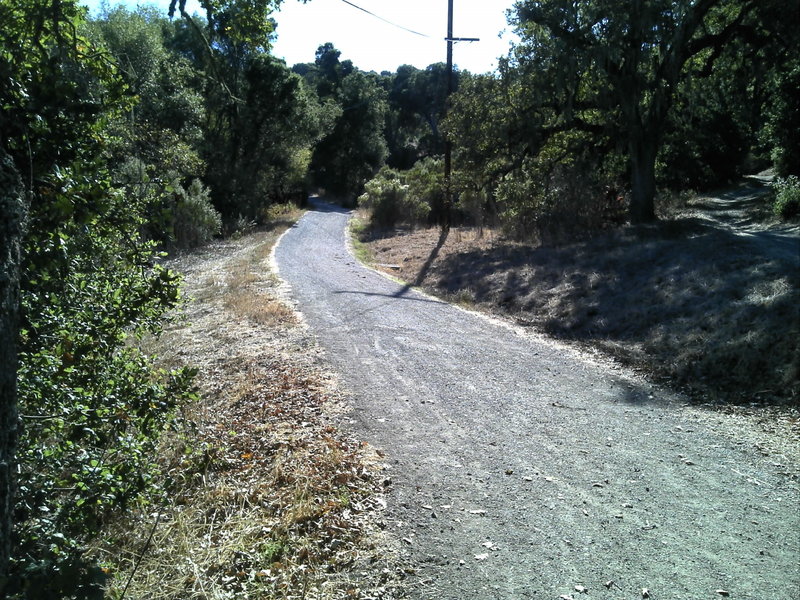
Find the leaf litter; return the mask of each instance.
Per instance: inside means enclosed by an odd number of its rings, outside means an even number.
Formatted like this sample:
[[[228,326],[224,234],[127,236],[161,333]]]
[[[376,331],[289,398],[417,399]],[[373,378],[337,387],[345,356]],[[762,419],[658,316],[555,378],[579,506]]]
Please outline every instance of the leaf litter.
[[[271,230],[212,245],[170,261],[169,266],[184,273],[189,297],[183,320],[177,320],[160,340],[148,342],[168,367],[189,363],[199,367],[198,386],[201,398],[195,405],[183,407],[179,429],[167,436],[161,449],[162,469],[171,491],[160,507],[137,506],[126,521],[110,524],[107,537],[93,549],[114,576],[109,595],[119,594],[130,577],[127,597],[145,599],[343,598],[370,599],[403,597],[405,573],[396,542],[381,532],[386,490],[378,451],[338,430],[335,416],[345,411],[345,398],[336,386],[336,378],[322,369],[320,351],[294,312],[277,297],[277,279],[269,270],[268,256],[281,230]]]

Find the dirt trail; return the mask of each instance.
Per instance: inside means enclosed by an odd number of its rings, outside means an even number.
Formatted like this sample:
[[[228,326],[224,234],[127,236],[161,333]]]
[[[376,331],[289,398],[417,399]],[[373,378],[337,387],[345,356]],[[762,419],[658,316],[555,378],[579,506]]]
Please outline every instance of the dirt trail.
[[[768,181],[753,175],[750,180],[732,189],[713,195],[702,195],[693,200],[683,216],[693,217],[721,229],[727,230],[744,237],[757,246],[758,253],[772,259],[800,262],[800,226],[795,223],[780,222],[771,212],[771,206],[764,201],[766,194],[765,184]]]
[[[501,599],[581,597],[583,588],[595,599],[641,598],[643,588],[655,599],[697,599],[721,597],[719,589],[738,599],[790,600],[800,588],[800,523],[795,453],[784,455],[759,450],[748,435],[739,436],[722,415],[711,415],[683,406],[681,399],[628,373],[550,341],[422,295],[359,265],[345,247],[345,226],[350,213],[319,203],[282,240],[275,253],[281,277],[290,284],[291,295],[354,396],[349,425],[355,434],[384,450],[389,468],[386,484],[392,487],[385,522],[418,566],[408,594],[413,598],[450,599]]]

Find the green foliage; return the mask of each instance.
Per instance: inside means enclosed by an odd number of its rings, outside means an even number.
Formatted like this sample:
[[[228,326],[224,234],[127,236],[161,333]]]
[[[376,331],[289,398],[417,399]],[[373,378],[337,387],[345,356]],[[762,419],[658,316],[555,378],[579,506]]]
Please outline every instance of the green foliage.
[[[429,203],[430,195],[437,193],[435,189],[431,189],[431,182],[427,177],[407,172],[401,173],[384,166],[375,177],[366,183],[364,193],[359,198],[359,204],[371,211],[371,221],[374,226],[385,228],[393,227],[399,222],[409,223],[413,225],[421,223],[427,218],[431,207]]]
[[[389,148],[388,164],[395,168],[408,169],[418,160],[423,157],[441,156],[444,151],[444,140],[439,127],[446,111],[447,93],[447,72],[445,63],[435,63],[422,70],[409,65],[402,65],[387,83],[388,91],[388,103],[386,137]],[[453,77],[454,90],[457,90],[462,75],[456,71]]]
[[[797,133],[800,129],[800,56],[785,71],[776,73],[774,83],[775,88],[768,121],[765,128],[764,135],[772,148],[771,156],[778,174],[784,176],[792,175],[800,176],[800,137]],[[800,43],[798,38],[793,49],[798,53],[797,47]]]
[[[276,24],[269,15],[280,6],[281,0],[202,0],[200,4],[204,10],[207,21],[210,41],[218,42],[246,50],[267,51]],[[185,12],[186,0],[171,0],[169,8],[169,17],[173,16],[177,9],[182,15],[189,17]]]
[[[172,228],[176,245],[183,248],[189,248],[205,244],[221,232],[222,225],[221,216],[214,208],[211,202],[209,190],[203,186],[199,179],[194,179],[186,190],[180,185],[175,186],[174,194],[175,202],[173,211],[174,221]]]
[[[623,221],[622,212],[626,207],[624,190],[625,160],[615,146],[614,139],[600,128],[563,127],[554,121],[559,118],[548,105],[530,112],[532,93],[526,85],[531,79],[505,64],[498,75],[466,76],[453,100],[453,108],[445,124],[445,130],[454,142],[456,171],[454,181],[459,198],[458,205],[476,225],[495,218],[510,237],[550,243],[569,239],[579,233],[605,227]],[[587,112],[586,119],[597,118]]]
[[[496,189],[496,199],[500,222],[505,232],[512,238],[534,241],[546,245],[556,244],[572,240],[578,235],[616,225],[624,220],[625,198],[613,183],[613,179],[604,179],[602,165],[587,157],[547,162],[540,157],[535,160],[526,161],[520,170],[511,172],[500,181]]]
[[[196,194],[187,193],[191,178],[201,175],[206,167],[199,153],[202,140],[201,124],[206,114],[200,94],[193,87],[199,75],[186,59],[172,55],[165,44],[165,31],[169,31],[163,18],[152,8],[141,8],[133,13],[119,6],[92,23],[90,31],[96,41],[107,48],[120,66],[121,75],[138,99],[136,105],[110,122],[107,130],[110,138],[111,163],[115,163],[115,181],[146,217],[141,232],[165,246],[191,247],[205,242],[220,231],[219,218],[209,203],[207,189],[198,187]]]
[[[209,132],[203,150],[208,164],[207,178],[216,205],[228,220],[241,215],[250,220],[260,220],[266,208],[272,203],[304,198],[306,194],[306,175],[313,144],[329,129],[335,114],[331,106],[319,103],[300,77],[290,71],[283,62],[263,54],[250,56],[245,62],[237,95],[242,101],[228,105],[229,99],[209,97],[208,110],[218,118],[221,126]]]
[[[304,199],[312,145],[330,128],[333,116],[283,63],[268,55],[269,36],[274,25],[268,16],[278,2],[205,1],[206,21],[183,13],[179,21],[169,22],[152,9],[114,9],[92,24],[121,67],[122,75],[139,100],[136,108],[114,123],[114,162],[123,166],[132,160],[143,161],[147,177],[149,215],[148,234],[161,242],[183,244],[206,239],[207,234],[181,236],[179,223],[189,206],[175,208],[176,199],[198,176],[207,187],[214,206],[229,224],[242,216],[247,222],[260,221],[270,203]],[[194,203],[194,215],[213,215]],[[214,230],[213,220],[206,223]],[[179,2],[172,7],[181,10]]]
[[[800,125],[798,52],[800,37],[794,23],[800,19],[800,3],[759,2],[748,17],[741,36],[733,38],[720,50],[712,66],[708,67],[709,55],[701,53],[686,63],[689,73],[676,89],[674,105],[668,117],[658,168],[659,182],[673,189],[688,188],[700,189],[727,184],[738,177],[766,168],[772,160],[782,175],[793,162],[800,165],[797,137],[793,133]]]
[[[721,69],[708,79],[688,80],[681,85],[676,95],[675,106],[669,116],[668,127],[656,162],[656,175],[659,185],[672,189],[690,188],[700,190],[729,184],[741,175],[746,156],[754,144],[755,138],[745,113],[754,106],[745,92],[738,93],[726,78],[741,78],[734,69]]]
[[[54,194],[41,208],[48,216],[35,209],[26,243],[19,380],[20,408],[25,424],[18,457],[20,469],[18,486],[16,568],[26,585],[19,591],[32,598],[60,598],[73,590],[53,587],[61,580],[48,576],[53,567],[65,573],[80,566],[81,573],[94,573],[88,564],[81,566],[82,546],[95,536],[104,522],[152,493],[156,474],[156,447],[161,433],[170,422],[176,405],[187,400],[192,371],[163,372],[153,368],[151,359],[141,354],[132,342],[143,333],[158,333],[167,312],[179,302],[177,275],[152,264],[156,257],[152,244],[140,240],[136,230],[143,224],[124,195],[111,190],[106,180],[87,181],[95,174],[80,175],[77,167],[48,178]],[[54,208],[62,214],[56,222],[50,214]],[[46,219],[49,228],[39,229]],[[85,584],[77,577],[75,585]]]
[[[317,64],[305,75],[308,81],[317,82],[317,90],[325,93],[322,99],[337,108],[332,127],[316,146],[312,157],[311,168],[314,183],[328,192],[349,202],[361,194],[366,181],[374,175],[384,163],[387,155],[387,147],[383,132],[387,107],[385,92],[376,76],[352,70],[347,61],[339,62],[339,52],[329,45],[319,47],[317,54]]]
[[[749,0],[732,2],[683,0],[679,2],[656,0],[629,3],[596,1],[576,3],[563,0],[517,2],[513,22],[522,41],[514,50],[511,72],[524,80],[527,98],[525,112],[542,124],[534,141],[568,130],[585,132],[599,139],[605,138],[608,151],[624,152],[629,162],[628,180],[631,190],[630,217],[635,223],[655,219],[654,205],[657,157],[667,131],[678,88],[690,78],[708,77],[726,44],[737,35],[745,35],[752,30],[756,3]],[[724,138],[727,119],[716,114],[705,122]],[[719,140],[711,136],[698,147],[698,153],[709,153]],[[735,135],[723,142],[736,147],[738,141]],[[536,144],[528,145],[528,150],[537,153]],[[711,157],[723,168],[726,161]]]
[[[792,175],[785,178],[780,178],[775,181],[774,186],[777,190],[775,201],[773,206],[775,214],[786,220],[800,216],[800,178]]]
[[[798,7],[773,0],[722,2],[648,0],[634,3],[594,1],[575,3],[562,0],[517,2],[510,17],[521,39],[494,75],[464,76],[442,129],[453,143],[456,168],[474,212],[478,202],[489,212],[502,211],[504,223],[518,235],[537,235],[542,217],[566,202],[574,206],[580,228],[620,222],[617,198],[624,197],[632,222],[654,219],[655,182],[673,188],[702,188],[725,183],[742,174],[745,168],[764,168],[763,155],[792,155],[798,112],[792,66],[797,64],[797,28],[787,24],[796,21]],[[549,197],[549,190],[562,187],[557,181],[573,171],[584,190]],[[765,121],[777,124],[779,113],[785,125],[764,127]],[[757,133],[763,129],[761,147]],[[518,227],[509,220],[522,219]]]
[[[409,169],[402,173],[402,178],[408,186],[409,194],[418,202],[426,205],[429,209],[417,220],[420,221],[436,208],[442,206],[444,199],[444,181],[443,177],[444,167],[442,159],[426,158],[417,162]]]
[[[190,248],[206,243],[221,232],[221,217],[211,203],[209,190],[196,178],[185,189],[176,172],[159,173],[153,165],[149,166],[137,158],[129,158],[115,170],[115,184],[125,195],[128,201],[144,218],[138,229],[147,238],[167,247]]]
[[[157,333],[179,300],[178,276],[155,265],[157,257],[152,243],[142,240],[146,203],[123,188],[116,190],[108,169],[109,130],[132,107],[126,84],[93,41],[85,36],[84,11],[70,0],[54,4],[40,0],[0,0],[0,51],[4,86],[0,86],[0,121],[13,162],[26,174],[29,215],[23,247],[22,318],[20,337],[19,406],[24,425],[18,453],[16,536],[7,596],[28,598],[101,597],[102,572],[83,557],[84,545],[98,534],[100,525],[150,496],[156,480],[155,451],[160,434],[170,424],[176,405],[190,398],[191,371],[162,372],[136,348],[136,338],[146,333]]]

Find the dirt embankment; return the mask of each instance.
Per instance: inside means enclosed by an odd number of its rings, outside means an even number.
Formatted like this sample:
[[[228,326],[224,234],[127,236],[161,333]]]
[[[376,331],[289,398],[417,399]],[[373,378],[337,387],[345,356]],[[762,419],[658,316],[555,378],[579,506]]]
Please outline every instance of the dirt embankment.
[[[373,262],[381,269],[441,296],[504,316],[564,340],[599,349],[629,364],[643,368],[673,385],[692,392],[696,399],[725,403],[761,403],[797,406],[800,386],[800,240],[796,229],[765,220],[764,193],[753,185],[745,185],[720,195],[694,199],[679,218],[644,228],[625,228],[585,241],[555,248],[535,247],[510,241],[493,231],[455,228],[442,246],[438,229],[367,232],[363,239]]]

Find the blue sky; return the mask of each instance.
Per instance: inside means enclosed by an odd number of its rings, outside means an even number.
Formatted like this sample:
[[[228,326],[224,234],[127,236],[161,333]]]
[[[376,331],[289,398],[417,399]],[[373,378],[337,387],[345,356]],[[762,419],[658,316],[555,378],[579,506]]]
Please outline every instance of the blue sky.
[[[278,24],[274,54],[285,59],[290,66],[299,62],[313,62],[316,49],[321,43],[332,42],[342,53],[342,59],[350,59],[361,70],[394,71],[403,63],[422,68],[434,62],[444,62],[446,54],[447,0],[351,0],[355,4],[386,20],[425,35],[416,35],[361,11],[342,0],[311,0],[305,4],[297,0],[284,0],[280,11],[273,15]],[[495,70],[498,56],[506,55],[512,35],[508,32],[501,39],[500,32],[507,28],[505,13],[513,4],[513,0],[454,0],[454,37],[481,37],[481,42],[455,44],[454,61],[459,67],[478,73]],[[152,4],[166,11],[170,0],[154,0],[150,2],[126,0],[109,2],[112,6],[121,3],[133,8],[138,4]],[[85,4],[95,11],[102,0],[83,0]],[[196,0],[188,0],[188,11],[200,10]]]

